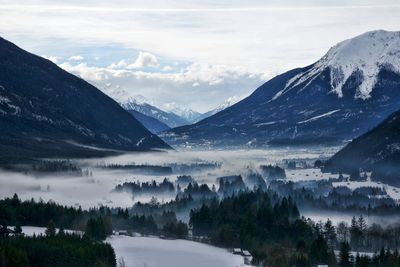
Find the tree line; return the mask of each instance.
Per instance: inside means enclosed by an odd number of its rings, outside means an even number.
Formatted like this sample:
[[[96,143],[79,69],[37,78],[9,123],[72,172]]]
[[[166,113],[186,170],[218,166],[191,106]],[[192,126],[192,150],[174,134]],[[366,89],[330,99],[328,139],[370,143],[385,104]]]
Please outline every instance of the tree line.
[[[113,248],[108,244],[96,241],[97,237],[91,230],[90,221],[88,222],[88,226],[84,235],[73,233],[67,233],[61,228],[57,232],[53,221],[50,221],[47,227],[44,235],[28,237],[23,235],[20,227],[16,226],[13,232],[3,226],[0,230],[0,267],[72,267],[116,267],[116,263],[115,254]]]

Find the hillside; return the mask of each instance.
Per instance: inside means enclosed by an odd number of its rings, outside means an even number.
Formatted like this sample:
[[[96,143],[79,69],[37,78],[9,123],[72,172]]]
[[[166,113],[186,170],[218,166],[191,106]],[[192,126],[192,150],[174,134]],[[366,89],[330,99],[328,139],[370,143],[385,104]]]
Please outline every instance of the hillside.
[[[119,106],[119,104],[85,81],[63,70],[47,60],[27,52],[0,37],[0,125],[1,131],[0,138],[1,162],[8,162],[21,158],[44,157],[81,157],[102,155],[112,153],[116,150],[141,151],[158,148],[166,149],[170,147],[149,131],[129,113]]]
[[[326,169],[330,171],[339,171],[347,173],[353,173],[358,174],[360,168],[365,171],[371,171],[373,180],[389,183],[389,184],[400,185],[399,172],[400,174],[400,110],[390,116],[374,129],[359,137],[354,140],[333,156],[327,163]]]

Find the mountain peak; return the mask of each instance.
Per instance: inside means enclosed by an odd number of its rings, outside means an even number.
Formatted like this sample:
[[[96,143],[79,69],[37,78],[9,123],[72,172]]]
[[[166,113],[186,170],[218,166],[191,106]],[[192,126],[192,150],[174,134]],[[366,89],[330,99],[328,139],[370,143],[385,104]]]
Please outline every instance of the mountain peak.
[[[202,114],[194,110],[189,107],[184,105],[180,105],[176,103],[167,103],[163,105],[163,109],[168,112],[171,112],[185,119],[186,120],[191,123],[195,122],[201,115]]]
[[[307,67],[294,69],[273,78],[261,86],[249,96],[231,107],[195,124],[170,130],[163,135],[164,139],[172,144],[178,144],[184,146],[222,147],[231,146],[251,146],[328,144],[340,144],[344,141],[352,139],[370,129],[399,108],[400,100],[400,32],[375,31],[366,33],[333,46],[319,61]]]
[[[377,81],[378,75],[382,68],[388,68],[392,71],[400,73],[400,31],[391,31],[377,30],[371,31],[341,42],[334,46],[318,61],[310,68],[290,79],[283,90],[279,92],[274,96],[273,100],[293,88],[299,86],[305,87],[321,74],[325,70],[329,68],[331,91],[341,97],[343,97],[343,86],[353,73],[361,74],[362,80],[355,93],[354,98],[368,99]]]

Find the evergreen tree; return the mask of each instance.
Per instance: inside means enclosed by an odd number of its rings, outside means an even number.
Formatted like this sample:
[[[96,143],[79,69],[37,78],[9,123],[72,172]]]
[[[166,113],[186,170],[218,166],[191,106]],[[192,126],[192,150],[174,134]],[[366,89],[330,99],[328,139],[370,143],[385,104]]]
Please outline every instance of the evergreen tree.
[[[22,234],[22,229],[20,224],[18,222],[14,228],[14,233],[18,235]]]
[[[355,217],[353,217],[351,222],[350,231],[349,229],[350,233],[351,244],[354,249],[358,249],[360,244],[361,233],[358,222],[357,221]]]
[[[96,218],[91,218],[87,221],[85,233],[85,236],[92,239],[97,240],[104,240],[106,237],[107,236],[106,231],[103,220],[100,216]]]
[[[311,244],[309,256],[310,259],[313,264],[325,264],[329,262],[329,259],[328,246],[323,236],[319,235],[317,239]]]
[[[57,235],[62,237],[63,236],[65,235],[65,231],[63,226],[60,226],[59,230]]]
[[[329,219],[328,219],[324,226],[324,233],[325,239],[327,240],[328,246],[333,249],[336,243],[336,233],[335,228],[333,225],[331,220]]]
[[[365,232],[367,228],[367,225],[365,220],[363,216],[361,214],[360,217],[358,219],[359,237],[359,246],[364,247]]]
[[[336,228],[337,238],[339,242],[348,242],[348,234],[349,230],[348,229],[348,225],[344,222],[340,222],[337,226]]]
[[[340,245],[339,262],[339,267],[351,267],[352,265],[350,259],[350,245],[346,242],[342,242]]]
[[[56,234],[56,230],[55,225],[53,220],[50,220],[45,231],[46,236],[50,237],[54,237]]]

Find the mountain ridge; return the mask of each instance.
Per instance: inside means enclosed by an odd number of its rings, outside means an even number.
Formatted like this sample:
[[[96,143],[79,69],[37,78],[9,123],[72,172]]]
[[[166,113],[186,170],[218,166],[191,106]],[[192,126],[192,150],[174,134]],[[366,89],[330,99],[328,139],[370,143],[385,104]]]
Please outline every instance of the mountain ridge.
[[[133,97],[129,97],[129,98],[122,101],[118,101],[123,108],[128,111],[136,111],[142,114],[156,119],[162,123],[166,124],[169,128],[178,127],[184,125],[191,124],[187,120],[172,112],[168,112],[161,109],[155,106],[143,101],[137,101],[137,99]]]
[[[392,113],[397,110],[400,105],[400,93],[397,89],[400,84],[400,72],[388,63],[393,62],[396,66],[400,65],[399,52],[386,49],[387,56],[387,64],[380,60],[378,72],[367,72],[376,75],[372,90],[366,90],[364,74],[357,64],[362,64],[363,60],[358,61],[354,59],[349,62],[357,62],[348,67],[353,70],[350,76],[337,74],[346,72],[334,65],[327,65],[323,62],[335,63],[338,58],[342,58],[341,53],[333,53],[336,47],[348,46],[352,39],[358,42],[365,39],[365,50],[374,47],[395,47],[384,42],[386,41],[396,44],[400,41],[400,32],[375,31],[366,33],[340,43],[329,50],[319,61],[303,68],[297,68],[277,76],[268,81],[254,91],[251,95],[232,106],[216,114],[193,125],[180,127],[163,132],[160,136],[169,143],[176,146],[190,147],[197,146],[205,148],[229,146],[237,146],[256,147],[274,145],[331,144],[341,144],[358,136],[371,129]],[[368,97],[358,97],[361,88],[363,92],[368,92]],[[358,55],[368,55],[370,51],[362,51]],[[332,85],[340,85],[340,93],[335,89]],[[382,44],[376,44],[377,40],[384,40]],[[365,65],[368,69],[372,62]],[[208,135],[211,131],[215,136]],[[336,60],[326,60],[332,58]]]

